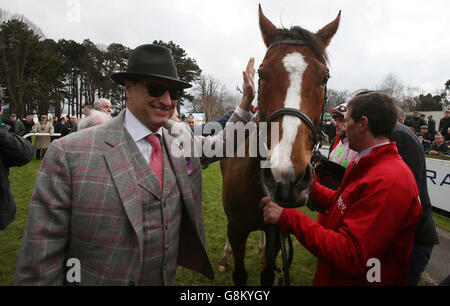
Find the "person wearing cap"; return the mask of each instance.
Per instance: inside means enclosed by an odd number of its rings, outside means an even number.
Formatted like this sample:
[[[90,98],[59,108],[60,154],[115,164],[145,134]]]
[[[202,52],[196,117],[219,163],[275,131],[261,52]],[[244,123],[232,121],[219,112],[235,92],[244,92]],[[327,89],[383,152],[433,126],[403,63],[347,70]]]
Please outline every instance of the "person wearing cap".
[[[36,136],[35,144],[36,150],[36,158],[39,159],[43,159],[44,156],[47,150],[51,143],[51,139],[50,136]],[[33,134],[34,133],[48,133],[53,134],[54,132],[54,128],[52,124],[52,123],[47,120],[47,115],[41,115],[41,120],[34,125],[32,129]]]
[[[420,128],[420,132],[423,136],[423,138],[431,143],[435,140],[435,136],[433,134],[429,133],[429,130],[428,125],[422,125]]]
[[[351,160],[358,154],[349,147],[348,139],[346,137],[346,125],[344,117],[347,110],[347,103],[343,103],[334,108],[328,110],[335,122],[336,134],[336,138],[333,144],[332,143],[331,151],[329,155],[329,160],[339,164],[346,168]]]
[[[11,126],[11,132],[12,132],[20,136],[24,136],[26,132],[24,124],[19,120],[17,120],[17,115],[15,114],[10,114],[9,119],[9,123]]]
[[[129,57],[127,71],[113,74],[112,79],[124,87],[128,106],[119,115],[103,124],[71,134],[53,142],[42,163],[30,204],[29,217],[16,267],[14,285],[62,285],[71,283],[81,285],[174,285],[177,264],[199,272],[212,279],[214,275],[214,269],[207,254],[202,209],[202,179],[200,157],[191,157],[192,169],[188,169],[185,157],[173,153],[177,146],[170,127],[183,127],[184,123],[170,120],[176,108],[176,103],[183,89],[190,88],[191,84],[179,79],[170,49],[156,45],[142,45],[134,49]],[[254,59],[252,58],[243,73],[244,83],[244,96],[229,122],[247,122],[251,120],[250,106],[255,94],[254,83]],[[68,259],[74,259],[78,264],[79,278],[66,278]],[[206,138],[211,142],[225,140],[224,130],[216,136]]]
[[[330,147],[330,152],[328,158],[331,161],[338,164],[346,169],[348,165],[358,153],[354,150],[350,149],[348,139],[346,136],[346,123],[344,117],[347,111],[347,107],[348,103],[344,103],[328,110],[333,119],[336,132],[336,137]],[[317,176],[317,181],[329,188],[336,190],[339,186],[339,181],[335,179],[328,179],[323,176],[326,174],[318,173]],[[316,203],[311,199],[311,203],[315,210],[319,210],[318,219],[318,224],[325,224],[328,215],[320,206],[320,204]]]

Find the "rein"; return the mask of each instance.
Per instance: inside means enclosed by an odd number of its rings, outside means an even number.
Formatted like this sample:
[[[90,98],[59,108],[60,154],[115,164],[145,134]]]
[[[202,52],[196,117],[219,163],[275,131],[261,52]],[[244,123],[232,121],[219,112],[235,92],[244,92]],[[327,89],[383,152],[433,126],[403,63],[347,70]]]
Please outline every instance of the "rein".
[[[266,118],[265,119],[260,110],[260,122],[264,122],[269,123],[273,121],[277,118],[286,115],[298,117],[302,122],[306,124],[312,133],[313,141],[314,145],[312,150],[313,156],[311,157],[310,168],[314,180],[313,191],[315,187],[316,179],[314,168],[315,163],[320,159],[320,153],[319,149],[321,146],[322,138],[322,134],[320,131],[320,125],[323,120],[324,112],[326,108],[327,100],[327,82],[329,78],[328,72],[322,83],[325,92],[324,99],[322,106],[322,110],[319,123],[316,127],[308,116],[300,110],[292,108],[282,108],[275,111]],[[291,238],[289,233],[284,233],[287,237],[289,245],[289,257],[287,254],[283,232],[278,229],[275,225],[270,227],[268,241],[272,241],[272,250],[274,250],[275,236],[278,232],[280,239],[283,265],[281,270],[277,269],[280,273],[279,281],[279,285],[282,286],[284,281],[285,286],[290,286],[289,271],[290,265],[292,264],[293,254],[293,247]],[[283,40],[273,43],[268,47],[267,51],[273,47],[281,44],[285,44],[303,46],[308,46],[309,44],[303,40]],[[258,107],[259,105],[260,87],[261,79],[258,79]]]

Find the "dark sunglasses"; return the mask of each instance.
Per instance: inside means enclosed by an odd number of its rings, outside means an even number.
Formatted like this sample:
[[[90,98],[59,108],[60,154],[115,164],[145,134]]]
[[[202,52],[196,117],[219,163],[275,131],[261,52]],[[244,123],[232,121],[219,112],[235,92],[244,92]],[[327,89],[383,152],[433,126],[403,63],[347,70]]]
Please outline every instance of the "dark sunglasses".
[[[144,84],[147,88],[149,95],[153,97],[159,97],[163,95],[166,91],[169,91],[169,93],[171,100],[178,100],[181,96],[183,92],[183,89],[175,88],[169,88],[165,86],[159,84],[151,83],[144,81],[139,82],[143,84]]]

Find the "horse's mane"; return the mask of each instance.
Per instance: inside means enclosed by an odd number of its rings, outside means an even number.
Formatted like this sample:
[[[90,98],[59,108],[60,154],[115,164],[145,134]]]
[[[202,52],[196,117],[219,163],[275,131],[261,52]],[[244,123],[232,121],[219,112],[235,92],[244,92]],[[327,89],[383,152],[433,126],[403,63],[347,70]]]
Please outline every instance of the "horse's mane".
[[[283,40],[288,39],[304,40],[310,46],[321,62],[325,63],[328,62],[328,57],[325,44],[313,33],[309,31],[298,26],[294,26],[289,29],[285,28],[277,28],[277,35],[274,41],[275,42]]]

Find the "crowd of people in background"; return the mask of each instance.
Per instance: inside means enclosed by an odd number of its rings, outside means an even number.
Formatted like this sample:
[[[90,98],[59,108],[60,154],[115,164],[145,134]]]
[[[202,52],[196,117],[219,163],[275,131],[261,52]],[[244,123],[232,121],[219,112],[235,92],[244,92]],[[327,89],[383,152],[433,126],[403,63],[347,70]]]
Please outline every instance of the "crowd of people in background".
[[[444,110],[444,117],[439,122],[438,126],[436,128],[436,122],[431,115],[426,116],[416,111],[415,110],[411,116],[400,116],[398,122],[408,126],[417,137],[422,144],[425,154],[440,156],[450,156],[450,110]],[[331,120],[325,121],[323,130],[330,144],[330,151],[334,149],[339,139],[338,135],[335,133],[339,132],[341,124],[339,114],[336,110],[345,106],[345,103],[344,103],[329,111],[332,116]]]
[[[85,116],[81,120],[76,116],[54,116],[49,118],[45,115],[42,115],[39,122],[35,123],[32,115],[28,115],[20,120],[14,113],[3,119],[3,124],[9,125],[9,130],[17,135],[22,136],[31,133],[41,133],[60,134],[60,136],[38,136],[35,143],[36,149],[36,158],[42,159],[51,142],[57,138],[66,136],[73,132],[101,124],[112,118],[112,106],[110,101],[105,98],[98,98],[93,105],[86,105],[83,110]],[[450,156],[450,110],[446,110],[443,117],[439,122],[438,128],[436,130],[436,122],[430,114],[425,120],[425,115],[415,111],[413,115],[405,118],[400,117],[398,121],[407,126],[414,132],[423,146],[425,153],[431,155],[435,155]],[[325,123],[325,133],[333,149],[337,142],[336,133],[340,125],[336,120],[340,120],[339,113],[334,110],[344,106],[340,105],[331,111],[332,119]],[[193,129],[195,125],[195,119],[191,114],[185,118],[185,122]],[[32,138],[27,138],[30,142]]]
[[[418,188],[422,211],[417,210],[414,215],[419,226],[414,231],[414,240],[410,266],[406,263],[403,268],[410,271],[409,275],[404,273],[405,282],[413,286],[417,285],[430,257],[434,245],[439,243],[431,215],[431,205],[427,191],[426,180],[426,170],[424,154],[450,156],[449,144],[450,138],[450,110],[445,110],[445,116],[439,122],[438,128],[436,130],[436,122],[430,114],[425,120],[425,115],[415,111],[412,116],[405,118],[401,115],[397,119],[398,123],[389,135],[398,148],[398,152],[404,160],[411,162],[407,165],[414,174],[410,179],[415,178]],[[105,123],[112,118],[112,105],[108,99],[102,98],[96,100],[92,106],[86,105],[83,110],[85,116],[81,120],[76,116],[52,116],[42,115],[36,124],[31,114],[20,120],[14,112],[1,121],[2,128],[9,131],[11,135],[23,136],[30,133],[44,134],[36,136],[34,145],[37,160],[43,158],[52,141],[60,137],[65,137],[75,132]],[[332,119],[325,127],[330,145],[328,160],[346,169],[358,153],[350,148],[347,133],[348,118],[347,113],[348,103],[344,103],[328,110]],[[7,214],[1,214],[5,218],[0,219],[0,229],[4,228],[14,220],[15,206],[12,198],[7,200],[11,208]],[[33,154],[33,146],[31,146],[31,137],[27,141],[21,137],[19,137],[29,145],[24,152],[15,150],[12,155],[20,153],[27,154],[17,165],[22,165],[30,161]],[[326,224],[330,217],[321,206],[316,203],[315,210],[319,211],[318,224]],[[196,125],[194,116],[190,115],[183,121],[194,132]],[[230,112],[217,120],[223,127],[234,113]],[[9,143],[13,144],[15,140],[2,131],[1,138],[10,137]],[[193,168],[192,160],[188,157],[186,161],[188,169]],[[326,185],[324,179],[318,174],[317,182]],[[339,190],[341,181],[335,186],[327,186],[333,190]],[[171,118],[176,121],[180,121],[176,113]],[[423,145],[423,152],[415,149]],[[257,109],[251,109],[251,115],[256,113]],[[7,183],[7,176],[3,175],[3,181]],[[380,94],[368,92],[368,96]],[[344,281],[350,281],[343,276]],[[269,202],[273,206],[277,204]]]
[[[7,117],[3,117],[2,124],[8,131],[20,136],[24,136],[30,133],[47,134],[51,134],[49,135],[36,136],[34,145],[36,149],[36,159],[43,159],[45,153],[53,140],[66,136],[74,132],[101,124],[112,118],[112,106],[110,101],[105,98],[100,98],[95,101],[93,106],[85,105],[84,112],[85,117],[81,119],[74,115],[70,116],[56,116],[50,117],[46,115],[42,115],[37,123],[34,122],[33,115],[28,115],[21,120],[17,118],[17,115],[13,113]],[[26,139],[31,142],[31,136]],[[51,136],[53,133],[56,136]]]
[[[440,155],[449,156],[450,154],[449,146],[450,142],[450,110],[446,110],[444,113],[444,117],[440,120],[438,128],[436,131],[436,122],[431,115],[428,116],[426,121],[424,114],[420,114],[417,111],[413,112],[413,116],[405,119],[401,118],[399,121],[409,127],[416,135],[422,144],[426,154],[433,155]]]

